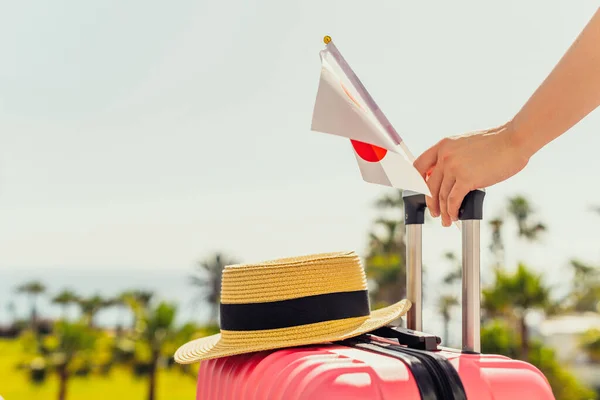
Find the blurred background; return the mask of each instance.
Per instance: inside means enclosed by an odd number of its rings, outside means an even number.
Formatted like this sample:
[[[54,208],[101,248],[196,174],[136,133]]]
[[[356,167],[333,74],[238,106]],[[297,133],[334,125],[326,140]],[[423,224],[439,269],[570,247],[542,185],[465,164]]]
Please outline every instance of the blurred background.
[[[172,361],[173,351],[185,341],[217,332],[220,271],[226,264],[349,249],[362,255],[370,281],[373,307],[380,307],[405,297],[404,231],[401,192],[362,182],[349,142],[309,130],[319,76],[322,37],[328,33],[416,156],[443,137],[505,123],[519,110],[577,36],[598,6],[592,2],[512,1],[490,2],[304,1],[90,1],[59,0],[52,2],[0,2],[0,328],[0,397],[15,399],[194,399],[196,365],[181,367]],[[483,350],[533,362],[546,374],[558,399],[594,399],[600,394],[600,189],[597,184],[600,113],[596,112],[538,153],[522,173],[487,190],[482,228]],[[442,228],[439,219],[429,218],[424,230],[425,306],[424,330],[443,336],[445,345],[460,346],[460,235],[456,227]]]

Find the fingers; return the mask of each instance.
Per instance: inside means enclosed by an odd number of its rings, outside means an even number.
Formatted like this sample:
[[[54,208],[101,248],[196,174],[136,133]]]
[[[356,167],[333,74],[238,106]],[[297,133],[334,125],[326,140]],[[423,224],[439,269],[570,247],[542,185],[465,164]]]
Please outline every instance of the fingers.
[[[439,198],[440,187],[442,182],[443,176],[443,167],[440,165],[433,169],[433,171],[427,180],[427,184],[431,193],[431,197],[427,196],[426,199],[427,206],[431,213],[432,217],[436,217],[440,215]]]
[[[468,192],[467,185],[457,183],[456,175],[448,168],[443,164],[447,164],[447,142],[441,141],[427,150],[422,155],[417,158],[413,164],[426,181],[432,196],[425,198],[432,217],[437,217],[441,215],[443,226],[450,226],[452,222],[458,219],[458,214],[461,203]]]
[[[442,218],[442,225],[446,227],[450,226],[452,222],[452,219],[448,212],[448,200],[451,192],[454,186],[456,181],[454,177],[449,174],[445,174],[441,183],[438,198],[439,196],[439,206],[440,214]]]
[[[423,153],[414,161],[413,165],[419,172],[424,179],[427,179],[427,175],[437,163],[438,145],[435,145],[427,150]]]
[[[447,206],[447,210],[450,217],[453,221],[457,221],[460,207],[465,197],[469,192],[468,187],[458,182],[454,184],[454,185],[448,197]]]

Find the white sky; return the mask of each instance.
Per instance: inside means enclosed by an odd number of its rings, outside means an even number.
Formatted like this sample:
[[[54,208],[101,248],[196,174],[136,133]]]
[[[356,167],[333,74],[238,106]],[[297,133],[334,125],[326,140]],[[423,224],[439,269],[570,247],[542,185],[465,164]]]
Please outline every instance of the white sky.
[[[387,189],[363,183],[349,144],[344,139],[309,131],[320,68],[318,53],[324,34],[329,34],[416,156],[444,136],[503,123],[521,107],[583,28],[597,7],[596,2],[504,1],[403,2],[393,1],[237,1],[207,2],[119,1],[87,2],[62,0],[51,2],[2,2],[0,29],[0,269],[35,267],[188,269],[199,258],[221,249],[242,260],[251,261],[308,253],[349,249],[362,253],[366,248],[367,231],[376,213],[370,204]],[[507,226],[507,251],[511,265],[518,257],[549,273],[549,280],[558,281],[569,258],[576,256],[591,262],[600,261],[597,236],[600,219],[587,208],[600,202],[598,139],[600,116],[598,111],[541,151],[521,174],[488,190],[485,216],[494,216],[510,194],[528,194],[550,230],[541,245],[518,245],[513,238],[514,226]],[[439,219],[425,228],[424,261],[432,271],[448,268],[440,258],[447,249],[460,250],[460,236],[456,228],[442,228]],[[489,228],[481,229],[484,263],[488,257]]]

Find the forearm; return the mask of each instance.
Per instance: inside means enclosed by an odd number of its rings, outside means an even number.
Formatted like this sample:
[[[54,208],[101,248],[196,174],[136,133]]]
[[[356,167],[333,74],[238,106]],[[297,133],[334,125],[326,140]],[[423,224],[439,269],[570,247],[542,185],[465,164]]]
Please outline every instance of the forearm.
[[[583,118],[600,105],[600,9],[599,9],[547,78],[540,86],[511,122],[512,128],[516,140],[529,157],[548,143],[568,130]]]

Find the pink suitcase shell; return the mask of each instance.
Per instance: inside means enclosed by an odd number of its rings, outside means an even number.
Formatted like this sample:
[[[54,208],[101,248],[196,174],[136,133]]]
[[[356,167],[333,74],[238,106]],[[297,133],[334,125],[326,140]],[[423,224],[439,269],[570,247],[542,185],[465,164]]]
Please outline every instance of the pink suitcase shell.
[[[421,396],[414,376],[402,361],[387,356],[338,345],[324,345],[235,356],[203,362],[199,371],[196,400],[209,400],[366,400],[432,399]],[[554,399],[550,386],[539,370],[529,364],[502,356],[463,354],[457,351],[442,351],[438,352],[448,358],[461,377],[467,399],[486,400],[519,400]]]
[[[462,349],[439,348],[440,338],[422,333],[421,254],[421,227],[424,222],[425,195],[404,191],[405,221],[407,233],[407,297],[414,304],[407,316],[408,329],[387,327],[363,336],[338,343],[292,348],[235,356],[201,362],[199,371],[196,400],[364,400],[414,400],[538,400],[555,399],[550,386],[544,375],[533,365],[503,356],[480,354],[480,308],[479,223],[482,218],[484,191],[476,190],[467,195],[461,207],[463,257],[462,324],[463,338]],[[425,342],[421,350],[414,350]]]

